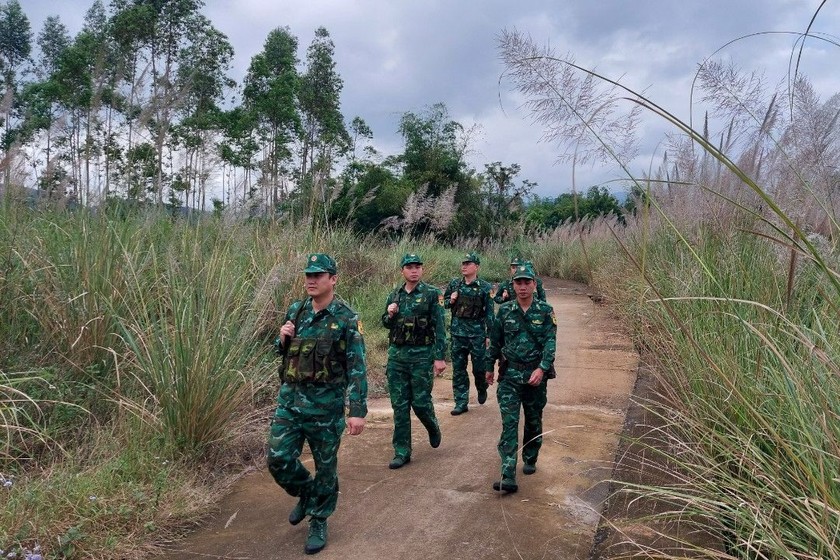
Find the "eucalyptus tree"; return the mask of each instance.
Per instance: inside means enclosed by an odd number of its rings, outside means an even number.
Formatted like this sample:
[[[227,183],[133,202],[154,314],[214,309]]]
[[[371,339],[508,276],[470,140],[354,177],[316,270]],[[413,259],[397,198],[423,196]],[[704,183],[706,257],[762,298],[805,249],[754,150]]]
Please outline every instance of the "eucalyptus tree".
[[[243,203],[253,195],[251,176],[256,167],[254,161],[256,155],[260,149],[258,138],[254,133],[257,127],[256,114],[241,105],[219,115],[222,136],[218,149],[223,166],[222,175],[222,187],[228,204],[236,204],[238,197],[238,187],[242,188],[241,200]],[[238,169],[242,170],[241,178],[237,178]]]
[[[335,46],[327,30],[320,26],[307,50],[305,71],[302,76],[298,97],[302,116],[302,128],[300,150],[299,184],[303,199],[308,193],[309,207],[306,214],[313,216],[316,207],[320,205],[324,207],[326,219],[328,202],[332,199],[326,192],[331,186],[331,175],[337,157],[346,154],[351,143],[340,108],[340,95],[343,88],[343,81],[337,72],[334,58]]]
[[[43,162],[35,154],[31,163],[34,169],[42,165],[43,170],[38,180],[39,185],[52,193],[59,186],[54,182],[58,175],[55,171],[55,166],[53,161],[52,142],[53,125],[58,113],[59,93],[53,79],[60,65],[61,60],[71,41],[69,33],[58,16],[48,16],[36,40],[39,50],[39,56],[34,66],[36,81],[27,85],[22,92],[23,103],[26,108],[24,124],[26,141],[30,142],[43,130]],[[36,140],[35,145],[41,144]]]
[[[184,161],[180,172],[187,189],[193,193],[192,207],[206,208],[206,189],[208,180],[215,171],[215,133],[222,128],[220,104],[223,100],[225,91],[236,85],[227,75],[234,52],[233,48],[225,35],[214,28],[208,19],[197,16],[196,25],[189,30],[187,47],[182,50],[178,71],[178,85],[183,97],[182,118],[175,131],[176,138],[184,147]]]
[[[266,198],[273,207],[288,196],[288,166],[292,156],[291,145],[301,130],[301,118],[297,103],[300,82],[297,67],[298,61],[297,54],[298,40],[287,27],[272,30],[265,41],[263,50],[252,58],[244,82],[243,98],[244,112],[251,115],[256,126],[257,135],[264,145],[264,155],[261,165],[262,170],[261,183],[266,192]],[[240,123],[248,121],[246,114],[240,114]]]
[[[8,186],[11,176],[10,149],[14,143],[15,131],[13,123],[18,84],[18,75],[27,63],[31,51],[32,35],[29,21],[17,0],[10,0],[0,6],[0,71],[2,75],[2,85],[3,89],[0,95],[0,120],[4,128],[4,135],[2,141],[3,156],[4,184]]]
[[[195,28],[208,29],[199,12],[203,5],[203,0],[112,0],[114,35],[127,61],[128,75],[132,79],[129,105],[137,104],[136,120],[147,136],[142,140],[153,145],[157,172],[150,188],[155,201],[159,204],[163,202],[163,192],[172,175],[164,172],[165,162],[172,162],[171,130],[184,99],[178,83],[177,76],[182,50],[190,44],[190,35]],[[147,73],[149,84],[144,83]],[[136,115],[130,114],[132,120]]]

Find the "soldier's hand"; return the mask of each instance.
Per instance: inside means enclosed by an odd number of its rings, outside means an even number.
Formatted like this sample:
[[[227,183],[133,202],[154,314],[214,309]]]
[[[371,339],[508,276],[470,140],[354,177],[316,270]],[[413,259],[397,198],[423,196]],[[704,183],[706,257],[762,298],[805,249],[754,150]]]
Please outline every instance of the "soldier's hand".
[[[489,385],[493,385],[494,381],[494,372],[492,371],[487,371],[486,374],[486,380],[488,384]]]
[[[397,303],[391,303],[387,308],[387,312],[389,316],[389,317],[393,317],[398,311],[399,307]]]
[[[458,297],[458,293],[459,292],[455,291],[450,295],[450,304],[454,304]]]
[[[288,321],[280,328],[280,333],[283,337],[292,338],[295,336],[295,325],[292,321]]]
[[[347,431],[349,435],[357,435],[361,434],[365,426],[366,421],[365,418],[353,417],[348,417],[346,422],[347,426]]]
[[[544,373],[542,369],[538,367],[532,373],[529,379],[528,384],[532,386],[538,386],[541,382],[543,378]]]
[[[433,368],[435,376],[441,376],[446,368],[446,362],[443,360],[434,360]]]
[[[504,300],[508,300],[509,298],[509,294],[507,289],[506,289],[502,291],[502,299]]]

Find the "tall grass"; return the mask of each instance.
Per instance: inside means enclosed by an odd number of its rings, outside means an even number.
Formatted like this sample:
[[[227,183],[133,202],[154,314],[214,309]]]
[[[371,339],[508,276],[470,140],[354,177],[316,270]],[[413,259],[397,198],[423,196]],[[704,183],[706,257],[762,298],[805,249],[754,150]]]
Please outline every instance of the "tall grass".
[[[357,310],[365,323],[370,385],[373,391],[383,391],[388,332],[378,324],[387,294],[401,279],[398,263],[403,252],[422,252],[426,261],[427,281],[440,285],[459,274],[460,256],[470,247],[443,247],[432,239],[388,241],[340,230],[328,231],[261,221],[231,222],[217,218],[185,220],[152,211],[132,210],[121,213],[33,209],[11,204],[2,206],[0,269],[2,356],[0,367],[0,477],[14,483],[3,489],[6,507],[0,511],[0,548],[19,551],[39,545],[45,553],[70,558],[142,555],[149,542],[162,539],[203,510],[225,483],[224,470],[260,455],[276,386],[276,363],[272,343],[289,303],[305,296],[302,271],[307,253],[324,251],[336,256],[339,268],[338,293]],[[506,276],[506,255],[493,247],[483,254],[489,269]]]
[[[823,150],[815,157],[820,135],[832,133],[835,112],[830,102],[822,108],[804,80],[794,78],[790,110],[777,107],[781,95],[766,100],[744,97],[758,88],[738,88],[750,80],[726,82],[732,73],[704,64],[699,75],[731,124],[719,142],[693,128],[653,102],[607,78],[537,48],[515,32],[503,37],[503,52],[509,68],[532,103],[536,116],[558,130],[566,119],[581,122],[609,154],[615,153],[574,102],[577,84],[602,80],[631,102],[661,117],[675,128],[675,166],[665,166],[654,182],[636,181],[645,194],[640,217],[619,241],[624,258],[599,262],[592,278],[621,310],[646,360],[659,375],[661,394],[646,406],[656,420],[645,437],[633,443],[644,455],[659,457],[653,473],[637,472],[640,482],[622,485],[628,504],[653,503],[648,517],[613,520],[613,528],[625,537],[613,541],[622,555],[651,558],[840,558],[840,385],[838,252],[831,242],[840,233],[834,208],[830,153]],[[581,83],[570,77],[577,71],[586,77]]]
[[[138,396],[123,395],[123,402],[130,403],[129,408],[160,427],[181,452],[200,453],[209,445],[220,442],[238,433],[237,424],[249,420],[248,407],[259,386],[270,378],[270,364],[260,357],[259,347],[266,342],[255,336],[256,319],[252,305],[257,277],[232,241],[217,239],[213,228],[185,227],[177,237],[177,241],[161,253],[151,255],[150,277],[141,270],[132,271],[133,282],[118,302],[137,301],[137,307],[125,306],[128,314],[120,319],[120,331],[131,354],[131,361],[127,363],[142,390]]]

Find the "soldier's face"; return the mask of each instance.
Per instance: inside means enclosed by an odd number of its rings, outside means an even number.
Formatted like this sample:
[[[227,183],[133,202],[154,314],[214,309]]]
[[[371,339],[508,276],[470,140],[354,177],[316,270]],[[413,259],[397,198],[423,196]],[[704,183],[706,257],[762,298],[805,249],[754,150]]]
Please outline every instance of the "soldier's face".
[[[530,279],[523,278],[513,280],[514,286],[514,291],[516,292],[517,298],[522,299],[526,299],[533,294],[535,287],[535,281]]]
[[[333,291],[336,283],[337,277],[325,272],[320,273],[305,273],[305,288],[309,296],[315,298],[324,295]]]
[[[422,276],[423,272],[423,266],[415,263],[405,265],[402,269],[402,273],[406,282],[417,283]]]
[[[517,267],[517,265],[510,265],[510,273],[511,275],[516,271]]]
[[[477,274],[478,269],[478,265],[473,262],[467,261],[461,263],[461,271],[462,275],[467,276],[474,274]]]

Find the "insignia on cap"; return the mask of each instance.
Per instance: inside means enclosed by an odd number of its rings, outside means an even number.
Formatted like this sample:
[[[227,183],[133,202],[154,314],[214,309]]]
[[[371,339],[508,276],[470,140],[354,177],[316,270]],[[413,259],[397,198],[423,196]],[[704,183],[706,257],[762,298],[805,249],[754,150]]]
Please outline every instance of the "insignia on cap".
[[[310,260],[313,262],[317,261],[317,256],[313,255]]]

